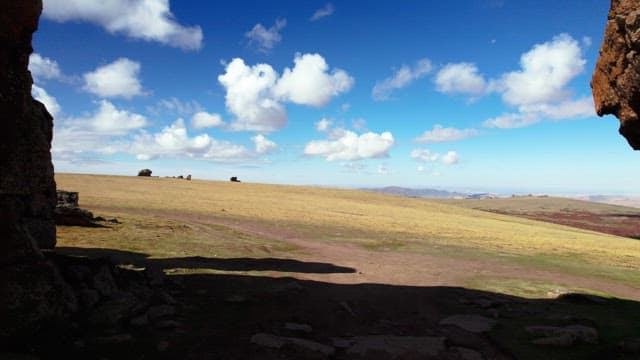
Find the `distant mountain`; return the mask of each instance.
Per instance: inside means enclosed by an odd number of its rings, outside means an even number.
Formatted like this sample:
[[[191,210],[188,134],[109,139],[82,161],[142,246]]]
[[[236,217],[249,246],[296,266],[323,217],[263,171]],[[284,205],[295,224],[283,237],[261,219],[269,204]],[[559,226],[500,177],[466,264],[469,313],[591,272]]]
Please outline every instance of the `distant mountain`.
[[[425,189],[407,188],[395,186],[388,186],[390,187],[374,188],[365,188],[361,190],[369,191],[378,192],[397,195],[409,197],[422,198],[465,198],[468,194],[447,191],[443,190],[431,189]]]

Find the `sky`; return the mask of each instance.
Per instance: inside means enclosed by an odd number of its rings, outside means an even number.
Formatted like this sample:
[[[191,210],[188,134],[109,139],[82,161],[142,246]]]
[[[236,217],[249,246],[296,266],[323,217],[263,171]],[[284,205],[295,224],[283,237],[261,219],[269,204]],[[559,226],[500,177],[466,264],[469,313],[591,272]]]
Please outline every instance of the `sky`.
[[[589,84],[606,24],[608,2],[600,0],[558,1],[475,0],[425,1],[309,1],[101,0],[44,0],[44,11],[34,37],[30,68],[34,81],[32,94],[45,104],[54,117],[53,163],[57,172],[133,175],[147,167],[157,176],[191,175],[197,179],[227,180],[232,176],[250,182],[349,187],[401,186],[477,192],[571,194],[638,194],[636,154],[617,132],[618,122],[614,117],[596,117]]]

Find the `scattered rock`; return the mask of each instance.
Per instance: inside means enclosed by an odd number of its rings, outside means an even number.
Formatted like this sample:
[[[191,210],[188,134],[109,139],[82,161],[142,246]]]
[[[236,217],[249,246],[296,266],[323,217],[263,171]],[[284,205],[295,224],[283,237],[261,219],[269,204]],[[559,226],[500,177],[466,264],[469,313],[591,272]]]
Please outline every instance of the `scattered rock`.
[[[373,336],[361,336],[353,338],[353,345],[346,350],[347,354],[352,355],[357,355],[365,357],[370,356],[376,356],[373,354],[383,354],[387,357],[393,358],[410,355],[431,356],[436,356],[445,350],[445,338],[441,337],[417,336],[401,336],[375,335]]]
[[[138,172],[138,176],[150,177],[152,173],[152,170],[148,169],[143,169]]]
[[[473,333],[481,333],[491,331],[498,321],[479,315],[454,315],[444,319],[440,321],[440,325],[453,325]]]
[[[93,222],[95,221],[93,215],[90,211],[80,208],[78,204],[79,198],[78,192],[73,192],[61,190],[57,190],[57,203],[54,212],[54,217],[56,225],[75,226],[84,226],[91,227],[100,226]]]
[[[463,360],[484,360],[484,358],[480,352],[476,350],[471,349],[462,347],[453,347],[452,350],[458,354],[460,359]]]
[[[335,353],[335,349],[333,347],[309,340],[297,338],[276,336],[276,335],[265,333],[259,333],[251,336],[251,342],[256,345],[278,349],[280,349],[285,346],[292,346],[314,352],[320,353],[326,356],[331,356]]]
[[[525,331],[531,335],[539,337],[538,339],[531,340],[533,344],[541,345],[562,346],[571,346],[577,343],[598,344],[598,333],[595,328],[583,325],[570,325],[565,327],[551,326],[529,326],[525,328]]]
[[[311,333],[313,330],[311,326],[307,324],[303,324],[293,323],[288,322],[284,324],[284,328],[289,331],[293,332],[304,333]]]

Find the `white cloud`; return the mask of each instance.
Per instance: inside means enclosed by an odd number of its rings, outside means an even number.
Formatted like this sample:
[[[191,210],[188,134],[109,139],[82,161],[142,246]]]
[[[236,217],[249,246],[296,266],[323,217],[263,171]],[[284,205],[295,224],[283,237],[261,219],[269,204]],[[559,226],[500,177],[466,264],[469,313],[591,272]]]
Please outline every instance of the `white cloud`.
[[[135,136],[129,151],[136,155],[136,158],[140,160],[151,160],[159,158],[188,158],[206,160],[216,162],[229,162],[250,161],[256,157],[255,153],[243,146],[224,141],[219,141],[206,134],[190,137],[182,119],[178,119],[172,124],[162,129],[159,133],[151,134],[143,132]]]
[[[151,106],[147,107],[147,111],[148,111],[152,114],[157,115],[161,113],[166,112],[173,114],[184,115],[190,115],[204,110],[202,106],[198,102],[194,100],[188,101],[184,101],[180,100],[175,97],[164,99],[159,100],[155,106]]]
[[[249,44],[255,43],[261,51],[266,51],[270,50],[282,40],[282,38],[279,32],[282,29],[286,26],[286,19],[277,19],[274,25],[267,30],[263,25],[259,23],[254,26],[251,30],[244,34],[249,40]]]
[[[410,153],[411,158],[420,163],[433,163],[440,162],[446,165],[451,165],[455,164],[459,162],[459,155],[454,151],[450,151],[443,155],[438,153],[434,153],[427,149],[415,149]],[[422,165],[418,167],[418,171],[421,172],[425,169]]]
[[[536,123],[540,121],[540,118],[534,114],[520,113],[508,113],[492,118],[488,119],[483,122],[483,126],[489,128],[518,128],[528,126]]]
[[[439,160],[441,156],[440,154],[434,153],[427,149],[414,149],[411,153],[411,158],[419,162],[435,162]]]
[[[419,172],[423,172],[425,171],[425,167],[422,165],[418,165],[416,169]]]
[[[392,77],[388,77],[382,81],[376,83],[372,90],[372,97],[376,100],[386,100],[390,98],[391,94],[394,90],[406,87],[414,81],[430,73],[432,69],[432,64],[427,58],[419,60],[412,68],[406,65],[401,66]]]
[[[55,119],[60,112],[61,108],[55,97],[50,95],[42,88],[34,84],[33,83],[31,92],[33,97],[37,100],[44,104],[47,109],[51,115],[52,115]]]
[[[287,113],[283,103],[287,102],[315,106],[325,105],[332,97],[349,90],[353,83],[353,79],[343,70],[334,70],[329,74],[329,68],[323,57],[318,54],[297,54],[294,60],[295,64],[293,69],[286,68],[281,78],[269,64],[259,64],[252,66],[247,66],[242,59],[236,58],[226,65],[225,73],[219,76],[218,80],[226,90],[226,107],[236,118],[231,124],[231,130],[245,130],[263,132],[275,131],[284,127],[287,121]]]
[[[104,98],[119,97],[130,99],[136,96],[145,95],[138,77],[141,68],[140,63],[124,58],[120,58],[109,64],[100,67],[93,71],[83,75],[85,81],[84,90]]]
[[[191,126],[195,129],[200,129],[213,127],[217,127],[225,125],[220,115],[215,113],[209,113],[201,111],[194,114],[191,119]]]
[[[267,154],[275,151],[278,147],[276,143],[268,139],[262,134],[259,134],[251,138],[251,140],[255,146],[255,152],[258,154]]]
[[[317,10],[314,13],[310,19],[312,22],[331,15],[334,13],[334,7],[331,3],[327,3],[324,7]]]
[[[568,34],[561,34],[554,37],[551,41],[536,45],[529,51],[521,56],[520,62],[521,70],[508,73],[503,75],[499,82],[499,87],[502,91],[502,98],[508,105],[519,106],[562,101],[568,99],[571,95],[564,87],[579,74],[583,72],[586,62],[583,58],[579,43]]]
[[[356,162],[342,162],[344,163],[340,163],[340,166],[344,168],[347,172],[352,173],[362,173],[366,170],[367,166],[367,165],[362,163]]]
[[[479,95],[485,92],[487,87],[487,83],[482,75],[478,74],[478,69],[476,65],[471,63],[450,63],[440,69],[435,78],[436,87],[437,91],[450,94],[455,93],[462,93],[466,94]]]
[[[83,21],[92,23],[102,27],[112,34],[123,34],[132,38],[158,42],[167,45],[187,50],[197,50],[201,48],[203,35],[200,26],[187,27],[180,25],[176,20],[169,7],[169,0],[106,0],[98,1],[76,0],[47,0],[43,2],[44,7],[43,16],[48,19],[60,22],[75,21]]]
[[[333,122],[332,121],[332,120],[326,118],[322,118],[321,120],[315,123],[315,127],[317,131],[324,132],[328,131]]]
[[[296,54],[293,69],[285,68],[274,89],[275,95],[280,98],[285,99],[294,103],[315,106],[323,106],[327,104],[331,98],[343,92],[350,90],[355,80],[344,70],[336,69],[329,73],[329,67],[324,58],[318,54]]]
[[[93,114],[87,117],[78,118],[72,121],[84,127],[89,126],[91,130],[104,135],[124,135],[133,130],[140,129],[147,125],[147,119],[142,115],[124,110],[117,109],[111,102],[105,100],[98,101],[99,107]]]
[[[259,64],[248,67],[241,58],[236,58],[227,64],[225,74],[219,76],[218,80],[226,90],[225,98],[227,109],[237,117],[231,125],[233,130],[244,130],[264,132],[274,131],[285,126],[287,121],[286,108],[272,95],[272,89],[275,85],[278,75],[269,64]]]
[[[458,129],[450,127],[449,128],[445,128],[438,124],[436,124],[431,131],[425,131],[421,136],[416,139],[417,142],[424,143],[434,143],[454,141],[461,140],[478,134],[478,131],[474,129]]]
[[[593,104],[593,100],[591,96],[575,100],[567,100],[557,104],[546,104],[546,103],[530,105],[520,107],[520,112],[503,114],[497,117],[488,119],[483,122],[483,126],[489,128],[518,128],[528,126],[539,122],[545,119],[560,120],[595,116],[595,108]]]
[[[50,79],[61,79],[63,76],[61,71],[57,62],[41,55],[36,53],[31,53],[29,60],[29,69],[34,79],[34,81],[39,82]]]
[[[344,130],[342,136],[334,140],[315,140],[307,143],[304,150],[304,154],[310,156],[318,156],[323,157],[329,161],[341,160],[350,161],[373,158],[381,158],[388,157],[388,152],[395,142],[393,135],[389,132],[384,132],[380,134],[369,132],[359,135],[352,131]]]
[[[441,161],[442,163],[446,165],[450,165],[457,164],[459,161],[459,155],[454,151],[448,151],[447,154],[443,155]]]

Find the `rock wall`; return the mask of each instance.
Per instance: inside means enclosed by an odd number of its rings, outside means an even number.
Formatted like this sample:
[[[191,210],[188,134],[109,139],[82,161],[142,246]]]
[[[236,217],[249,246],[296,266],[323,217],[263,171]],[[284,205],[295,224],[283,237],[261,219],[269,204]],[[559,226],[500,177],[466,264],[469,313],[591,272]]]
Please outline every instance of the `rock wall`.
[[[603,42],[591,83],[596,109],[598,115],[614,114],[620,121],[620,134],[624,136],[634,150],[640,150],[640,2],[636,0],[612,0]]]
[[[0,337],[3,343],[12,343],[37,329],[43,319],[51,320],[62,319],[75,305],[75,300],[55,266],[45,259],[39,248],[50,249],[55,246],[55,226],[52,215],[56,202],[56,190],[50,153],[53,119],[42,104],[34,100],[31,95],[32,78],[28,70],[29,55],[32,51],[31,41],[33,32],[37,29],[39,16],[42,10],[42,0],[2,0],[0,4],[0,87],[0,190],[0,243],[2,247],[0,257],[1,290]]]

